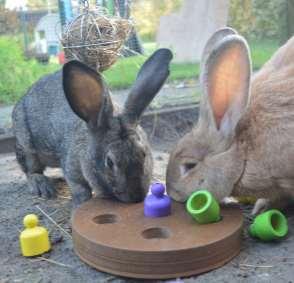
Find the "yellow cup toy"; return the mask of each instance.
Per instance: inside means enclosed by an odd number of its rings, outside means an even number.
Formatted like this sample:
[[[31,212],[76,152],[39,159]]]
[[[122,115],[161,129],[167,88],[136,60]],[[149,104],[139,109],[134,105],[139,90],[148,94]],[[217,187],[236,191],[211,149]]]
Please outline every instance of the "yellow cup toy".
[[[44,227],[38,226],[38,217],[34,214],[30,214],[25,216],[23,221],[25,228],[21,233],[20,236],[20,244],[22,255],[27,257],[40,255],[50,250],[51,246],[50,245],[49,239],[48,232]]]

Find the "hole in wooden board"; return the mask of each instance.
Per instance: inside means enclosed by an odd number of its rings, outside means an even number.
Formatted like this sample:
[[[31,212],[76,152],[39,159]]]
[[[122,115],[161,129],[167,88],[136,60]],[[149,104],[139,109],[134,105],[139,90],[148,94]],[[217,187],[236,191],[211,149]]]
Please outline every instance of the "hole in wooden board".
[[[169,229],[162,227],[152,227],[154,228],[149,228],[143,231],[142,230],[142,234],[143,238],[148,239],[166,239],[170,237],[171,235],[171,233]]]
[[[112,224],[118,222],[118,216],[114,214],[102,214],[100,215],[99,215],[93,218],[93,221],[97,224]]]

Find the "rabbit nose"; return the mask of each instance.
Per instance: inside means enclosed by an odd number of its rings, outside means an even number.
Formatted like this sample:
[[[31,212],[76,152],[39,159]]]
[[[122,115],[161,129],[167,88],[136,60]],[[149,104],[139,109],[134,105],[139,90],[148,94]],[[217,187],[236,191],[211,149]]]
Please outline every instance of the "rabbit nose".
[[[197,163],[189,162],[191,163],[185,163],[180,165],[180,171],[181,177],[182,177],[188,174],[189,171],[196,167]]]
[[[188,197],[186,196],[185,192],[180,189],[176,187],[175,187],[173,188],[169,191],[169,193],[170,197],[176,201],[180,202],[184,202],[186,201]]]
[[[128,193],[128,197],[131,203],[132,202],[140,202],[144,200],[145,196],[145,192],[143,188],[136,186],[138,187],[134,187],[137,189],[130,190]]]

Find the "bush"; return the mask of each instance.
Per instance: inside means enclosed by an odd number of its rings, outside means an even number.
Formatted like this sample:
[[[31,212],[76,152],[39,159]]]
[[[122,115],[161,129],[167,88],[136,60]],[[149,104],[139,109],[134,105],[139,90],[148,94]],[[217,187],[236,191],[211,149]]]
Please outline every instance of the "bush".
[[[180,8],[183,0],[160,0],[162,1],[154,0],[133,0],[131,9],[132,11],[132,15],[135,20],[135,25],[140,35],[143,39],[147,41],[154,40],[157,29],[159,25],[160,17],[163,15],[167,15]]]
[[[286,12],[287,6],[286,0],[230,0],[229,25],[233,27],[246,37],[250,39],[281,39],[283,36],[283,30],[285,29],[286,21]]]
[[[283,30],[285,27],[287,19],[287,0],[253,0],[253,6],[255,17],[255,37],[258,38],[266,37],[267,38],[276,38],[281,39],[282,37]]]
[[[13,11],[6,9],[0,4],[0,34],[14,34],[18,32],[20,27],[19,24],[18,15],[17,17],[17,13],[14,9]]]
[[[58,69],[60,67],[56,64],[43,65],[34,60],[25,60],[22,51],[21,46],[18,40],[14,39],[10,39],[6,37],[0,37],[0,103],[10,103],[15,101],[24,94],[29,87],[42,76],[46,74],[50,73]]]

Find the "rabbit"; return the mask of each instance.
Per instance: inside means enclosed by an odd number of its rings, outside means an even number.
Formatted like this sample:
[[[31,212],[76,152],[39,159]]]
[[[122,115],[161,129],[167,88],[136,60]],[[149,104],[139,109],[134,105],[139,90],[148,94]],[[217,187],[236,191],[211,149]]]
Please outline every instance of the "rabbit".
[[[113,104],[107,87],[103,80],[102,76],[79,61],[71,61],[65,64],[63,68],[55,73],[44,77],[34,84],[24,97],[18,102],[13,111],[13,128],[16,139],[16,154],[17,160],[27,177],[29,187],[33,194],[46,198],[52,198],[56,196],[56,191],[50,179],[42,173],[46,167],[61,167],[64,177],[72,192],[73,208],[77,207],[82,203],[91,198],[93,193],[98,197],[113,198],[123,202],[138,202],[142,201],[147,191],[151,177],[153,164],[152,157],[146,134],[138,124],[143,112],[162,86],[169,74],[169,64],[173,56],[169,49],[159,49],[151,55],[141,68],[122,110]]]
[[[294,43],[294,37],[278,50],[268,62],[255,74],[251,76],[251,58],[249,48],[246,40],[231,28],[225,28],[218,30],[209,40],[202,55],[200,82],[203,94],[200,103],[198,124],[178,142],[171,152],[168,163],[166,177],[167,191],[174,200],[181,202],[185,202],[191,193],[200,189],[207,189],[221,202],[233,197],[238,198],[246,197],[254,200],[253,215],[260,213],[272,207],[281,209],[290,204],[294,196]]]

